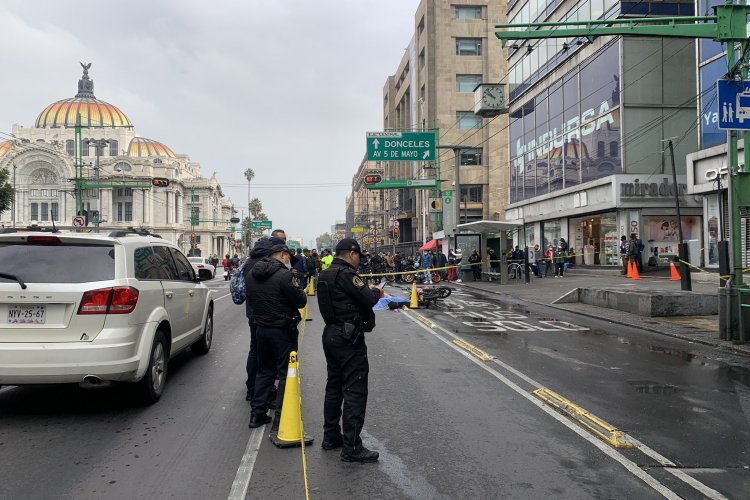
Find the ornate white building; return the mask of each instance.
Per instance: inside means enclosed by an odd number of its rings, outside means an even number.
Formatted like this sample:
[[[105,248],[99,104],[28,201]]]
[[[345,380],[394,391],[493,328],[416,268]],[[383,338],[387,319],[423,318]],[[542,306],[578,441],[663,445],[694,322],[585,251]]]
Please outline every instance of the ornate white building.
[[[0,168],[8,168],[16,191],[14,208],[0,215],[2,226],[24,227],[31,224],[51,227],[53,218],[58,228],[71,229],[76,212],[75,189],[75,125],[79,115],[82,128],[82,156],[84,164],[84,178],[93,183],[96,175],[96,146],[88,141],[105,140],[99,152],[99,184],[109,185],[98,189],[86,189],[83,194],[84,206],[90,217],[89,229],[93,230],[92,215],[98,212],[101,233],[129,226],[142,226],[177,244],[187,253],[191,247],[191,239],[201,255],[229,253],[230,218],[234,216],[231,200],[223,195],[221,187],[214,174],[209,178],[201,177],[201,167],[184,154],[176,154],[163,143],[138,136],[129,117],[117,107],[96,98],[93,91],[93,82],[88,75],[90,64],[82,65],[84,69],[75,97],[54,102],[41,111],[32,129],[14,123],[10,140],[0,141]],[[169,178],[171,184],[165,188],[122,188],[123,181],[141,181],[142,186],[155,177]],[[191,213],[195,214],[199,224],[191,225]]]

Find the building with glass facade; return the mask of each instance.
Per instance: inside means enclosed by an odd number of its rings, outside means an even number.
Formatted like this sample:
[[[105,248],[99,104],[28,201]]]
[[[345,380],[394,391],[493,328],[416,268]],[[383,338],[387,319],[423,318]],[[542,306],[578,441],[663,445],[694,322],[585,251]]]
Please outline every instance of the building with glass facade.
[[[701,150],[687,156],[687,176],[688,192],[693,195],[701,195],[703,199],[703,221],[701,229],[704,243],[702,255],[705,267],[719,267],[718,240],[729,240],[729,217],[727,183],[728,160],[727,151],[727,132],[718,128],[719,116],[719,109],[717,97],[717,80],[724,78],[728,71],[726,59],[726,47],[719,43],[711,40],[700,40],[698,44],[697,57],[697,76],[700,93],[700,112],[698,134]],[[750,219],[745,212],[741,212],[741,236],[743,243],[743,267],[750,266]],[[697,2],[697,8],[701,15],[712,15],[712,9],[707,11],[705,2]],[[740,139],[739,163],[743,164],[743,147]],[[719,0],[711,0],[709,7],[724,4]],[[736,51],[739,58],[739,46]]]
[[[675,189],[680,190],[684,236],[690,241],[692,261],[698,264],[702,240],[702,200],[687,193],[685,155],[698,149],[695,44],[693,40],[643,37],[600,37],[591,42],[584,38],[524,40],[509,43],[508,76],[510,102],[509,129],[509,169],[510,203],[506,208],[506,219],[523,221],[523,228],[515,237],[517,243],[543,247],[564,237],[576,254],[576,262],[589,265],[619,265],[619,237],[636,233],[646,246],[644,263],[663,264],[677,252]],[[508,22],[557,22],[630,16],[693,15],[694,3],[615,2],[608,0],[521,0],[508,3]],[[668,149],[663,139],[673,138],[678,186],[674,186]]]

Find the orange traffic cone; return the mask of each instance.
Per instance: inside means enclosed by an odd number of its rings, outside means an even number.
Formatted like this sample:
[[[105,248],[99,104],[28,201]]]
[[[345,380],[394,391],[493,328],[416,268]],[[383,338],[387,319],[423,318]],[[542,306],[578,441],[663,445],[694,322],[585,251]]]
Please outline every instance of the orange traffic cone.
[[[303,442],[306,446],[313,442],[313,438],[305,435],[302,425],[300,386],[298,374],[298,368],[297,351],[291,351],[285,387],[280,421],[278,430],[274,435],[273,431],[270,436],[271,441],[278,447],[290,447],[301,446]]]
[[[671,281],[681,281],[681,277],[675,266],[673,260],[670,264],[671,277]]]
[[[633,277],[633,273],[632,271],[634,262],[632,260],[628,260],[628,264],[626,277],[628,278],[632,278]]]
[[[632,277],[630,277],[634,280],[640,280],[640,278],[637,266],[635,262],[633,262],[632,265]]]

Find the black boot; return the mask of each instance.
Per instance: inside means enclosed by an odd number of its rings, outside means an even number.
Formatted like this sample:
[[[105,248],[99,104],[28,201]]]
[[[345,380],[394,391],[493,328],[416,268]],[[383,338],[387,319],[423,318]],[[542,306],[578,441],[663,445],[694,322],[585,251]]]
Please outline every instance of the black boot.
[[[363,446],[361,446],[351,452],[342,451],[341,456],[341,460],[345,462],[372,463],[377,462],[379,457],[379,453],[368,449]]]
[[[343,437],[339,435],[336,439],[336,437],[330,439],[324,438],[321,445],[323,450],[331,450],[341,448],[343,445]]]
[[[250,428],[256,428],[264,425],[271,422],[272,418],[265,413],[253,413],[250,420],[249,425]]]

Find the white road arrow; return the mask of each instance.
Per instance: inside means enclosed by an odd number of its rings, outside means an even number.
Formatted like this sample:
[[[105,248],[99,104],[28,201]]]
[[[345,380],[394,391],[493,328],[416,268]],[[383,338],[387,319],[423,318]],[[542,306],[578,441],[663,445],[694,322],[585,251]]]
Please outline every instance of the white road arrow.
[[[373,142],[374,148],[377,149],[378,149],[379,145],[379,140],[377,139],[376,138]]]

